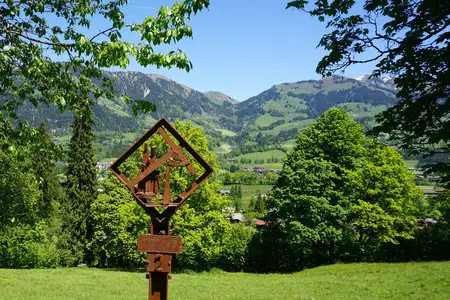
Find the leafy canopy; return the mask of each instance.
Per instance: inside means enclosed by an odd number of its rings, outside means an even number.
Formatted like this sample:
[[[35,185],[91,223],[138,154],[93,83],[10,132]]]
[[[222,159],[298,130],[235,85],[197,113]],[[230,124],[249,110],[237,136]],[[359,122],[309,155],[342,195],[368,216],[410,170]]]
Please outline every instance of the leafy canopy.
[[[383,74],[389,74],[395,77],[395,83],[398,89],[399,102],[378,116],[379,125],[374,131],[389,133],[391,138],[396,141],[401,148],[413,154],[422,153],[429,154],[450,152],[450,102],[449,98],[450,74],[449,70],[450,54],[449,40],[450,8],[447,1],[425,0],[405,0],[401,1],[387,0],[382,1],[374,0],[357,1],[351,0],[319,0],[312,3],[307,0],[288,1],[287,7],[301,9],[325,23],[330,32],[324,35],[318,44],[328,52],[317,65],[317,73],[328,75],[353,65],[376,62],[372,76],[379,76]],[[444,175],[450,176],[449,163],[434,166],[436,170],[443,171]]]
[[[58,224],[59,218],[58,212],[60,202],[64,197],[64,193],[56,176],[55,165],[59,150],[54,144],[45,124],[41,124],[37,129],[31,129],[19,127],[15,127],[9,119],[0,119],[0,188],[0,254],[0,267],[11,267],[15,268],[24,267],[57,267],[65,260],[57,248],[61,234]]]
[[[102,95],[113,97],[113,88],[111,82],[103,77],[100,84],[92,79],[102,78],[101,68],[119,67],[124,68],[128,66],[132,57],[142,66],[154,65],[158,67],[175,67],[189,71],[192,67],[185,54],[179,50],[165,53],[157,51],[158,45],[175,43],[183,38],[192,36],[191,27],[185,22],[191,16],[209,5],[209,0],[187,0],[174,3],[171,7],[165,6],[161,7],[155,16],[149,16],[137,23],[127,23],[124,11],[127,4],[127,0],[113,0],[109,1],[95,0],[80,1],[64,0],[59,1],[41,0],[31,0],[19,1],[8,0],[0,2],[0,95],[3,99],[1,110],[9,111],[13,116],[15,108],[28,99],[34,106],[39,103],[52,104],[63,110],[67,107],[77,109],[80,98],[91,96],[97,98]],[[138,100],[132,101],[134,111],[148,111],[155,108],[152,104]],[[140,43],[133,43],[123,39],[125,32],[138,37]],[[95,30],[91,29],[94,20],[105,24],[103,29]],[[123,95],[125,101],[131,101],[127,96]]]
[[[173,235],[183,236],[183,254],[176,257],[176,267],[187,268],[201,270],[219,266],[222,257],[229,262],[235,250],[240,256],[236,256],[235,268],[242,268],[242,263],[244,252],[243,248],[237,249],[227,247],[228,243],[234,247],[237,243],[233,239],[233,234],[243,235],[249,238],[248,230],[234,229],[225,213],[232,205],[226,198],[215,192],[220,189],[220,185],[214,174],[191,196],[187,202],[171,219],[170,226],[174,230]],[[89,246],[94,256],[94,265],[112,267],[123,266],[132,267],[141,265],[145,259],[144,255],[139,255],[136,250],[136,242],[138,234],[145,234],[149,232],[150,218],[136,202],[126,188],[114,177],[109,177],[102,184],[103,191],[92,204],[93,238]],[[206,138],[200,129],[189,123],[177,121],[174,126],[198,152],[198,153],[218,171],[215,154],[208,149]],[[175,169],[171,170],[171,192],[184,191],[191,183],[190,173]],[[132,174],[141,168],[143,145],[136,154],[131,156],[122,170],[127,174]],[[154,137],[148,142],[149,146],[154,146],[164,154],[167,149],[167,145],[161,137]],[[201,166],[192,161],[200,171]]]
[[[412,174],[407,171],[401,156],[394,150],[381,144],[377,139],[370,139],[364,135],[362,126],[351,120],[344,110],[335,108],[329,110],[319,117],[318,121],[309,127],[298,137],[295,148],[288,154],[282,172],[267,201],[269,219],[275,225],[272,233],[280,237],[274,240],[282,241],[282,248],[289,249],[292,260],[300,266],[330,262],[341,257],[345,258],[345,252],[357,257],[362,253],[367,253],[363,257],[369,257],[384,243],[397,243],[400,238],[411,238],[414,220],[417,213],[415,202],[420,202],[423,196],[419,189],[415,187]]]

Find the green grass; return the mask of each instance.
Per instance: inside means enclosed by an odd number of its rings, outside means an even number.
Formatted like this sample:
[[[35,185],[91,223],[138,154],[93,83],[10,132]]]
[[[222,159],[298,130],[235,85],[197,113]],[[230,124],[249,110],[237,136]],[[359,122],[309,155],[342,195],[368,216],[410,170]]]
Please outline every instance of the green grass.
[[[245,208],[247,208],[250,202],[250,199],[255,196],[258,191],[262,193],[263,194],[267,194],[270,190],[272,187],[272,185],[241,185],[243,198],[243,203]],[[225,185],[221,188],[230,190],[232,185]]]
[[[118,158],[107,157],[109,158],[103,158],[99,161],[102,162],[113,162]]]
[[[262,167],[268,169],[282,169],[282,161],[286,158],[286,154],[280,150],[268,150],[270,151],[256,152],[248,153],[244,154],[234,157],[236,163],[244,167],[249,167],[251,168],[257,166]],[[277,163],[273,162],[268,162],[268,160],[273,158],[278,158],[279,161]],[[251,163],[241,163],[240,160],[242,159],[251,160]],[[255,163],[255,161],[259,161],[264,159],[264,163]]]
[[[283,119],[283,117],[274,117],[269,114],[265,114],[260,116],[255,120],[254,124],[257,126],[267,126],[271,124],[276,121]]]
[[[222,152],[227,153],[231,152],[231,148],[232,149],[231,145],[224,143],[223,145],[222,143],[219,149],[220,151],[218,152]]]
[[[257,274],[214,272],[194,274],[174,274],[173,279],[169,281],[169,299],[176,299],[450,299],[450,262],[429,262],[427,263],[413,263],[393,264],[379,263],[339,264],[315,268],[292,274]],[[50,299],[147,299],[147,282],[144,273],[125,272],[80,268],[81,269],[29,270],[20,270],[0,269],[0,299]]]
[[[373,117],[378,114],[387,109],[387,105],[380,105],[374,106],[370,104],[366,103],[352,102],[344,102],[346,103],[341,103],[336,106],[341,107],[344,109],[351,115],[354,117]]]
[[[304,100],[294,97],[286,95],[288,94],[283,92],[279,95],[281,99],[276,100],[272,100],[265,102],[263,106],[265,111],[275,110],[283,114],[284,117],[287,117],[289,115],[295,115],[296,111],[307,110],[308,106],[305,104]]]
[[[113,101],[106,98],[100,97],[98,100],[98,104],[111,111],[118,116],[129,117],[131,116],[129,112],[123,107],[117,103]]]
[[[256,164],[255,165],[255,166],[259,166],[264,168],[265,169],[277,169],[281,170],[283,165],[283,163],[281,162],[277,163],[273,162],[272,163]]]
[[[262,131],[260,132],[263,134],[278,135],[281,131],[290,129],[295,128],[301,129],[310,125],[316,120],[312,119],[304,119],[306,120],[302,120],[289,123],[285,123],[274,128],[270,130]]]
[[[344,90],[351,89],[353,85],[353,83],[349,82],[339,83],[333,82],[330,84],[325,83],[325,89],[324,93],[326,93],[336,91],[340,91]]]
[[[237,135],[235,132],[225,129],[221,128],[215,130],[219,131],[222,135],[223,136],[224,136],[227,137],[225,136],[233,137]]]
[[[234,158],[238,161],[238,163],[241,158],[247,159],[258,160],[264,159],[265,160],[269,159],[273,157],[281,159],[284,159],[286,156],[284,152],[280,150],[268,150],[270,151],[256,152],[248,153],[237,156]]]
[[[299,82],[295,83],[281,84],[277,89],[278,92],[282,93],[286,93],[290,91],[297,94],[313,94],[318,92],[318,89],[314,87],[313,83],[307,82]]]
[[[419,161],[417,160],[406,160],[404,161],[406,166],[408,167],[406,168],[416,168]]]
[[[429,185],[419,185],[418,187],[422,189],[423,190],[432,190],[436,187]]]
[[[292,140],[285,141],[281,146],[288,151],[292,150],[295,147],[296,143],[296,139],[290,139]]]

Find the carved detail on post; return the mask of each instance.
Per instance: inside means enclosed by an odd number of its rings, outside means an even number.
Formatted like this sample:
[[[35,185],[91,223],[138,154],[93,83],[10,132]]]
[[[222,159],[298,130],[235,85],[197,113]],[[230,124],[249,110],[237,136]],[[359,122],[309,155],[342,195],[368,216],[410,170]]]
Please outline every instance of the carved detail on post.
[[[156,253],[177,254],[182,254],[182,238],[177,236],[161,235],[154,235],[149,234],[145,235],[140,235],[138,238],[138,252]]]
[[[148,235],[140,235],[138,239],[138,251],[147,253],[147,267],[149,283],[148,299],[167,299],[168,291],[168,281],[171,277],[172,255],[182,253],[182,237],[171,236],[169,224],[170,219],[176,211],[184,205],[187,200],[213,172],[213,169],[200,155],[175,129],[169,122],[162,118],[147,132],[139,139],[112,164],[110,169],[130,191],[136,200],[150,216],[152,224]],[[186,156],[184,150],[191,155],[194,159],[204,170],[192,183],[186,190],[177,195],[171,194],[171,188],[170,184],[171,172],[173,168],[186,168],[193,177],[198,175],[198,170]],[[144,144],[142,155],[142,165],[137,175],[130,179],[120,171],[120,166],[135,152],[139,149]],[[146,143],[154,134],[159,134],[171,149],[158,159],[156,146],[151,147],[150,154]],[[160,189],[161,179],[164,183],[163,194],[161,198]],[[162,212],[156,208],[164,208]],[[159,171],[165,166],[164,172]]]

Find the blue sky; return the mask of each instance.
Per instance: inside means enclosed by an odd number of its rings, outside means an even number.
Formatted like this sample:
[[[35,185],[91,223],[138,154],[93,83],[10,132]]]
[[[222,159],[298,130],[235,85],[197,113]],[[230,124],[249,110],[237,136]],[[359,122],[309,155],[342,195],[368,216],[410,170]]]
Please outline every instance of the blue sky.
[[[321,78],[315,72],[316,64],[325,53],[322,49],[316,48],[321,36],[326,32],[324,24],[297,10],[285,9],[287,1],[267,0],[211,0],[210,8],[192,17],[193,39],[184,40],[173,46],[186,52],[195,67],[189,72],[173,69],[159,69],[151,66],[144,68],[134,62],[126,69],[146,73],[155,73],[163,75],[202,92],[214,90],[223,92],[240,101],[244,100],[280,83]],[[141,21],[148,15],[154,15],[162,4],[170,4],[172,1],[146,1],[130,0],[125,12],[127,22]],[[373,65],[362,65],[348,69],[344,75],[350,77],[357,77],[371,72]]]

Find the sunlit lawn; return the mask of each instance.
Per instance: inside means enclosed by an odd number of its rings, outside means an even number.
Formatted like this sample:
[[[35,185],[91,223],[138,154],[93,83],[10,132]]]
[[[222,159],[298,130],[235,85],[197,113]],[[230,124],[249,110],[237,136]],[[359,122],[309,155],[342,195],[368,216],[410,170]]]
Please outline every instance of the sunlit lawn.
[[[194,274],[174,274],[169,284],[169,299],[176,299],[450,299],[450,262],[433,262],[429,263],[379,264],[339,264],[312,269],[292,274],[258,274],[214,272]],[[0,299],[147,299],[147,283],[144,273],[137,273],[96,269],[78,268],[79,269],[22,270],[0,269]]]

